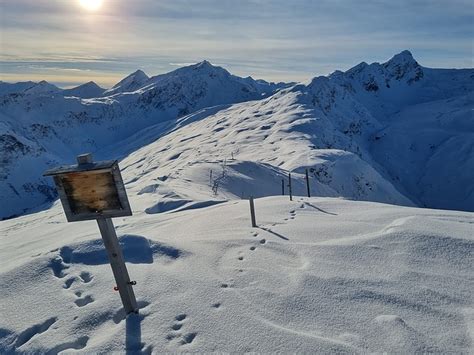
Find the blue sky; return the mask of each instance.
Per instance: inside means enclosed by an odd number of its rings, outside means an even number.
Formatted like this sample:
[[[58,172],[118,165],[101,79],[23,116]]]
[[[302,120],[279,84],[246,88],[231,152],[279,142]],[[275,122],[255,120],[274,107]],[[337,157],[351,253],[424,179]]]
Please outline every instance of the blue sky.
[[[79,0],[0,0],[0,80],[13,81],[44,79],[62,86],[69,86],[93,80],[104,86],[110,86],[124,76],[139,68],[152,75],[170,71],[180,66],[206,59],[215,64],[223,66],[234,74],[276,81],[302,81],[318,75],[325,75],[337,69],[345,70],[361,62],[385,61],[402,50],[409,49],[423,66],[460,68],[473,67],[474,0],[413,1],[284,0],[103,0],[103,6],[96,12],[87,11],[79,5]]]

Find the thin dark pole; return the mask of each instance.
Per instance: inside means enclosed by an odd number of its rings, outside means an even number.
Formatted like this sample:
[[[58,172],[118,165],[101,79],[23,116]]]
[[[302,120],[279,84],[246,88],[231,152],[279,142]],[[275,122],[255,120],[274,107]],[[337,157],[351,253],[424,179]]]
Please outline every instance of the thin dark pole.
[[[285,195],[284,183],[284,179],[282,179],[281,182],[282,195]]]
[[[308,169],[306,169],[305,174],[306,174],[306,178],[307,192],[307,196],[310,197],[311,197],[310,194],[310,189],[309,178]]]
[[[292,173],[289,173],[289,184],[288,182],[289,191],[290,201],[292,201],[293,200],[292,191],[291,174]]]
[[[253,196],[250,196],[249,203],[250,201],[250,205],[251,219],[252,227],[257,227],[255,213],[254,200]]]

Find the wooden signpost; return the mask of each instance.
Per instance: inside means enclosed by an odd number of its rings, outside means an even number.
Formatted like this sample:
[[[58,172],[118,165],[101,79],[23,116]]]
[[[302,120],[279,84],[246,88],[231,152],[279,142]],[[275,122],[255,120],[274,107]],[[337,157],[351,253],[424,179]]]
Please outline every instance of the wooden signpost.
[[[136,282],[130,280],[123,256],[111,218],[115,217],[130,216],[132,213],[118,164],[116,160],[109,161],[93,162],[91,153],[77,156],[78,165],[63,166],[45,171],[44,176],[53,176],[68,222],[91,220],[97,220],[102,237],[117,285],[118,290],[126,313],[139,312],[133,288]]]

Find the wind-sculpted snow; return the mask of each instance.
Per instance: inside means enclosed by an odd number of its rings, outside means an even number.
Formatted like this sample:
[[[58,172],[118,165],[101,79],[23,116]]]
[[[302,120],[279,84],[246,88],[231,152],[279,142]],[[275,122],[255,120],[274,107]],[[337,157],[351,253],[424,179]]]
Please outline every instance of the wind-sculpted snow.
[[[334,198],[310,198],[295,196],[291,203],[286,195],[254,199],[258,227],[251,229],[248,200],[231,201],[199,209],[184,209],[179,212],[150,214],[144,211],[159,189],[142,187],[142,194],[129,194],[135,213],[132,217],[114,219],[117,231],[137,297],[140,314],[125,316],[97,227],[93,222],[67,223],[59,203],[49,210],[0,222],[0,284],[0,353],[53,353],[77,350],[83,353],[174,353],[178,352],[327,353],[450,353],[463,354],[472,353],[473,277],[472,259],[474,228],[473,213],[412,208]],[[250,162],[229,168],[229,178],[252,168]]]
[[[305,191],[304,170],[310,170],[312,194],[401,204],[474,211],[473,173],[474,129],[471,118],[474,70],[470,69],[456,70],[425,68],[415,61],[410,52],[404,51],[385,63],[360,64],[345,72],[338,71],[326,77],[317,77],[308,83],[291,86],[238,77],[205,61],[170,73],[151,77],[140,71],[135,72],[99,97],[82,99],[77,95],[68,96],[44,82],[32,85],[25,83],[15,84],[18,92],[10,84],[0,83],[0,91],[9,93],[0,97],[0,147],[2,156],[0,198],[5,202],[0,208],[0,217],[15,216],[53,200],[55,196],[50,181],[40,176],[46,168],[61,163],[72,163],[75,155],[87,151],[95,153],[96,158],[123,158],[124,178],[129,188],[137,192],[145,186],[159,185],[156,194],[164,198],[203,201],[245,197],[251,194],[262,196],[281,193],[281,181],[292,171],[296,190]],[[75,88],[85,96],[89,88],[97,90],[90,82],[85,89]],[[150,201],[150,209],[156,202]]]

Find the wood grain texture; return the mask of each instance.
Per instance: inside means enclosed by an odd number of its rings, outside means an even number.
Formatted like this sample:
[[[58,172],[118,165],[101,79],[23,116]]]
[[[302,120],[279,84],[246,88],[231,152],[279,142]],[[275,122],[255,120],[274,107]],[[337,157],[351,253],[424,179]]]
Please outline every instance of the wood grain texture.
[[[61,176],[61,180],[71,209],[72,214],[93,213],[99,213],[112,210],[121,210],[122,208],[113,175],[110,171],[91,171],[85,172],[70,173]]]

